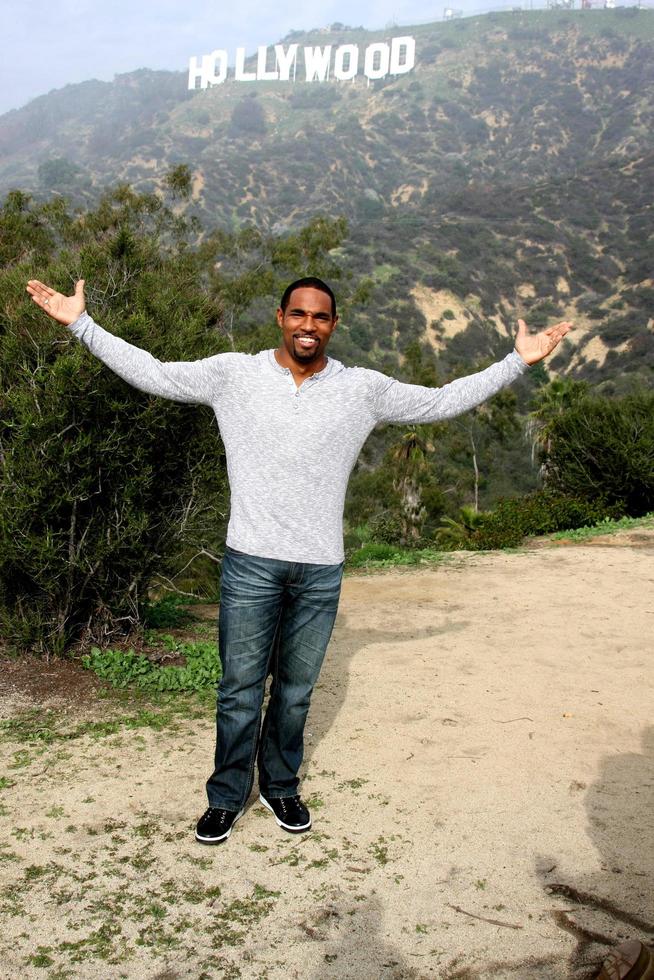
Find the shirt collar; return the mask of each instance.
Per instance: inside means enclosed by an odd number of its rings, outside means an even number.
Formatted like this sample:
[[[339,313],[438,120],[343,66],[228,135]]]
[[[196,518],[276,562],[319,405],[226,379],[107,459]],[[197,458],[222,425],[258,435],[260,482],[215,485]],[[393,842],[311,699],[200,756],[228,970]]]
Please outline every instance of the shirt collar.
[[[279,364],[275,356],[275,349],[269,349],[267,352],[269,364],[279,373],[287,375],[291,374],[290,369],[286,368]],[[332,370],[334,363],[335,363],[333,359],[326,355],[327,361],[325,366],[321,371],[317,372],[306,379],[308,381],[314,379],[316,380],[328,375]]]

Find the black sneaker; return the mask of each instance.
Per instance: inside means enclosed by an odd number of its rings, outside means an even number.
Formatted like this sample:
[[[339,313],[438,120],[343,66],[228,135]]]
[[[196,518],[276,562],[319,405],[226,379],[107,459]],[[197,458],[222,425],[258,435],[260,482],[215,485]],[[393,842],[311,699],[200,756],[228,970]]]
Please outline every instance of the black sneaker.
[[[204,844],[213,844],[218,843],[228,838],[235,823],[243,814],[243,810],[237,812],[220,808],[209,807],[197,823],[195,834],[196,840]]]
[[[273,813],[278,825],[290,833],[300,833],[311,829],[311,817],[309,811],[302,802],[299,795],[288,797],[267,799],[260,793],[260,802]]]

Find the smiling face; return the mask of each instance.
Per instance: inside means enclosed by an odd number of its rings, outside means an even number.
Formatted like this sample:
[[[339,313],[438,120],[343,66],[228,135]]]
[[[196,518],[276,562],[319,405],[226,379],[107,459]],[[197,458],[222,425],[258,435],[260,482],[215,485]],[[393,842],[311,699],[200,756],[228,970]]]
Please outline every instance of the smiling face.
[[[282,332],[282,343],[287,354],[298,364],[305,365],[322,362],[326,346],[338,320],[338,316],[333,316],[331,299],[324,291],[310,287],[301,287],[292,291],[285,311],[280,308],[277,311],[277,320]]]

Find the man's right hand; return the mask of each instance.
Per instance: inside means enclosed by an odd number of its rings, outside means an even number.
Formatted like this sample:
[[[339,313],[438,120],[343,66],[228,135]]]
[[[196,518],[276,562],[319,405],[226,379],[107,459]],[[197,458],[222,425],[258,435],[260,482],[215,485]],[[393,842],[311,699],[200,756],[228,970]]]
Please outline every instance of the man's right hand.
[[[84,280],[77,280],[74,294],[67,297],[37,280],[29,280],[26,289],[35,303],[39,306],[54,319],[66,325],[74,323],[85,309]]]

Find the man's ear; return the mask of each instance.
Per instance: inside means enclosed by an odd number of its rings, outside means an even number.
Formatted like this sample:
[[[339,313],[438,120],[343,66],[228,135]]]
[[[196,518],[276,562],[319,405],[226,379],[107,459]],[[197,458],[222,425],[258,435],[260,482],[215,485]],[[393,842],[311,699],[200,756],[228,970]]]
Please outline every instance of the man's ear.
[[[334,319],[332,330],[333,333],[333,331],[336,327],[339,321],[339,315],[337,314]]]
[[[278,308],[276,314],[277,322],[280,327],[282,327],[283,323],[284,312],[283,311],[280,306],[280,308]]]

